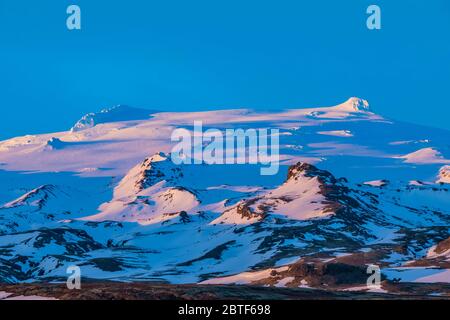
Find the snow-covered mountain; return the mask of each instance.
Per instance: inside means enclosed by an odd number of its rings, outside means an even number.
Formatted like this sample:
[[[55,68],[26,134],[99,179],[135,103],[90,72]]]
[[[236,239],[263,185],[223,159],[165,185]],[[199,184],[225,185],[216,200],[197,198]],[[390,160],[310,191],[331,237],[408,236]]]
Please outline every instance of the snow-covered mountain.
[[[65,279],[68,265],[80,265],[83,277],[124,281],[162,280],[177,283],[250,283],[263,285],[344,289],[365,283],[367,264],[379,264],[384,276],[392,281],[450,282],[448,258],[448,240],[450,236],[450,186],[449,182],[450,132],[390,120],[372,112],[366,100],[352,98],[338,106],[263,112],[245,109],[202,112],[155,112],[127,107],[118,107],[84,116],[70,131],[20,137],[0,142],[0,281],[23,282]],[[233,165],[173,164],[170,153],[174,143],[169,140],[174,129],[183,128],[192,132],[194,120],[202,120],[204,129],[253,128],[279,128],[281,168],[276,176],[261,176],[258,165],[248,164]]]
[[[123,121],[140,120],[149,118],[152,112],[148,110],[136,108],[131,107],[122,105],[118,105],[111,108],[104,109],[97,113],[89,113],[84,116],[72,127],[71,131],[74,132],[80,131],[91,128],[95,126],[100,124],[114,122]]]

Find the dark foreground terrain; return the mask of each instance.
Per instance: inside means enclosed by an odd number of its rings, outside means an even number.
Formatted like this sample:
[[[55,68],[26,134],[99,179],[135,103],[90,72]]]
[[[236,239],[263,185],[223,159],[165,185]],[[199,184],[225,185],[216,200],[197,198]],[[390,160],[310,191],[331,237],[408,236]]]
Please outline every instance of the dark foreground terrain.
[[[81,290],[68,290],[65,284],[22,284],[18,285],[0,284],[0,292],[5,292],[13,294],[9,298],[16,296],[36,296],[52,298],[63,300],[214,300],[218,299],[259,300],[328,300],[337,299],[341,300],[354,299],[364,300],[369,299],[450,299],[450,285],[442,284],[431,285],[427,284],[416,284],[406,283],[402,284],[384,283],[383,288],[391,293],[380,293],[345,291],[329,291],[317,289],[299,288],[284,288],[249,286],[222,285],[218,286],[194,285],[178,285],[147,283],[111,283],[83,283]]]

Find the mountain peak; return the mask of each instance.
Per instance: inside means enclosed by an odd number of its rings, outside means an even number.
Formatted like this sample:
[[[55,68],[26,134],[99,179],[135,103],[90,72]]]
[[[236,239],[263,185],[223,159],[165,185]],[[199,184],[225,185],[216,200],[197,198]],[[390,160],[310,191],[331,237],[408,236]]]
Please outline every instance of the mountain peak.
[[[168,157],[165,153],[161,152],[158,152],[156,153],[150,157],[144,160],[145,161],[141,164],[144,166],[147,166],[151,164],[151,163],[160,162],[164,161],[168,159]]]
[[[154,111],[144,109],[136,108],[125,105],[118,105],[112,107],[103,109],[99,112],[95,113],[89,113],[83,116],[71,129],[72,132],[76,132],[91,128],[99,124],[106,123],[123,121],[142,120],[149,119]]]
[[[167,155],[161,152],[147,158],[142,162],[130,170],[115,189],[115,196],[118,198],[129,196],[133,197],[143,190],[160,182],[164,181],[167,183],[171,183],[177,180],[182,174],[180,168],[176,168]]]
[[[337,106],[336,108],[340,110],[353,112],[364,111],[370,111],[370,109],[368,101],[357,97],[351,97],[345,102]]]
[[[289,167],[288,172],[287,181],[292,180],[297,180],[301,177],[307,177],[309,178],[314,177],[319,177],[322,181],[327,182],[335,183],[337,181],[334,177],[329,171],[321,170],[316,167],[315,166],[305,162],[298,162],[298,163]]]

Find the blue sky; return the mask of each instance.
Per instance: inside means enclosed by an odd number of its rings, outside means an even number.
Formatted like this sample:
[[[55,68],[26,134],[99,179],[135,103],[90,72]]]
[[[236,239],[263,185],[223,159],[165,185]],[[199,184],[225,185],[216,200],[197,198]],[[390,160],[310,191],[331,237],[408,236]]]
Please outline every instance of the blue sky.
[[[269,109],[335,105],[353,95],[367,99],[377,113],[399,120],[450,129],[450,40],[450,2],[446,0],[400,1],[360,0],[326,1],[202,0],[180,1],[176,0],[158,1],[42,0],[38,1],[0,0],[0,105],[2,113],[0,120],[0,139],[31,133],[49,132],[68,129],[83,114],[116,104],[123,104],[165,111],[201,110],[242,107]],[[68,31],[66,27],[66,9],[69,4],[78,4],[82,11],[82,31]],[[382,31],[371,31],[366,28],[366,7],[376,3],[382,8]]]

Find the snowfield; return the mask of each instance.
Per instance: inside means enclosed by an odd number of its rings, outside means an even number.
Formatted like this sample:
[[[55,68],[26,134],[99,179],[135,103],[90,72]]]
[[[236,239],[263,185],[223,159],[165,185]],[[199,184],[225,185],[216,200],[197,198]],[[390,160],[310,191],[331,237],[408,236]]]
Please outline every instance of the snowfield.
[[[122,281],[167,281],[173,283],[223,284],[227,283],[298,287],[338,286],[341,272],[350,272],[352,281],[338,290],[357,288],[364,283],[359,273],[369,264],[379,264],[387,280],[405,282],[450,283],[450,265],[446,239],[450,238],[450,187],[449,182],[450,132],[397,122],[372,112],[367,101],[355,97],[337,106],[262,112],[245,109],[179,113],[159,112],[120,106],[85,115],[68,131],[19,137],[0,142],[0,281],[9,283],[43,281],[65,281],[67,266],[79,265],[85,278]],[[172,131],[178,127],[192,131],[194,120],[203,120],[204,129],[251,128],[271,128],[280,130],[280,172],[273,176],[261,176],[259,165],[175,165],[170,159]],[[0,297],[7,298],[7,293],[0,293]]]

